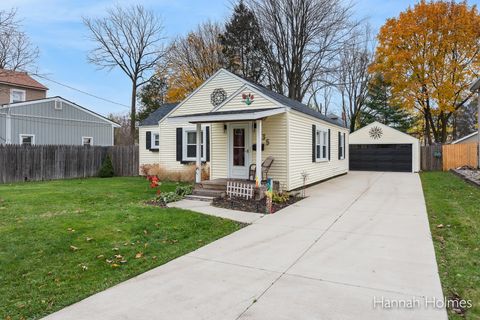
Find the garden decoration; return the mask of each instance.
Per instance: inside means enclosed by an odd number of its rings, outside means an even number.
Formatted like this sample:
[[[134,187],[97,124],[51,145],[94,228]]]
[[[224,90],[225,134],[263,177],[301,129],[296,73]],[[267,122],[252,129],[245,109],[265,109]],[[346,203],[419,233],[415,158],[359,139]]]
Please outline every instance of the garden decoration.
[[[248,106],[252,104],[254,101],[254,95],[250,93],[247,94],[245,93],[242,94],[242,99],[244,103]]]
[[[266,214],[271,214],[272,212],[272,205],[273,187],[273,180],[270,178],[268,178],[266,183],[266,187],[267,189],[265,193],[266,197],[266,204],[265,208]]]

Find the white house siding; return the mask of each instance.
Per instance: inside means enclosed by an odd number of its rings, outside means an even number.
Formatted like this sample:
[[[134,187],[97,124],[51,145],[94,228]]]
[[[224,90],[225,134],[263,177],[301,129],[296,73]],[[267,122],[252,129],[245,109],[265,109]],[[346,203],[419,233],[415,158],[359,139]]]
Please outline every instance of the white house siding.
[[[263,97],[254,91],[246,87],[245,90],[242,90],[235,95],[232,99],[219,109],[216,111],[244,110],[261,109],[268,108],[272,108],[279,107],[278,105]],[[254,99],[251,105],[247,105],[243,100],[242,96],[245,92],[245,94],[251,93],[254,95]]]
[[[280,182],[281,189],[289,191],[288,184],[287,147],[287,113],[283,113],[265,119],[262,124],[262,132],[265,138],[262,141],[265,147],[262,153],[262,162],[269,156],[274,156],[274,161],[269,172],[269,177]],[[252,136],[252,143],[256,143],[256,135],[257,131],[255,130]],[[256,156],[256,151],[252,151],[252,161],[255,162]],[[269,143],[267,146],[267,139]]]
[[[288,114],[288,120],[287,120],[289,147],[288,152],[289,157],[288,160],[288,189],[290,190],[302,187],[303,183],[302,172],[308,172],[308,177],[305,184],[311,184],[335,176],[348,172],[348,130],[331,124],[316,118],[292,110]],[[312,125],[331,130],[330,151],[330,161],[320,162],[312,162]],[[345,143],[346,149],[346,155],[344,160],[338,160],[338,131],[345,133],[346,139]]]
[[[211,152],[210,163],[210,179],[226,178],[228,175],[228,134],[224,130],[224,123],[212,123],[211,128],[211,143],[210,148]]]
[[[159,132],[159,126],[143,126],[139,128],[139,162],[140,166],[147,164],[157,164],[160,162],[159,155],[159,151],[151,151],[146,148],[146,132],[149,131],[157,133]]]
[[[374,122],[354,132],[350,136],[349,144],[412,144],[412,167],[414,172],[418,172],[420,169],[420,145],[419,140],[407,134],[378,122]],[[379,139],[374,139],[370,136],[369,131],[372,126],[377,126],[381,128],[383,133]]]

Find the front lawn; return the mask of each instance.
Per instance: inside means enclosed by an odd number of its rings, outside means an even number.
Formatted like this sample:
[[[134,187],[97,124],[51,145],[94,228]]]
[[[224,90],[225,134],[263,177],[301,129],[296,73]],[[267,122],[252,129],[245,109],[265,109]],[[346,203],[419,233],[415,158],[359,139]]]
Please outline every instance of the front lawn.
[[[40,318],[86,297],[171,260],[241,228],[240,224],[227,220],[178,209],[147,206],[142,203],[146,200],[151,199],[154,193],[144,178],[113,178],[105,179],[84,179],[5,185],[0,185],[0,319]],[[174,191],[176,183],[163,183],[161,191]]]
[[[480,189],[465,182],[451,173],[437,172],[427,172],[421,174],[422,182],[428,210],[429,218],[444,295],[450,297],[457,295],[463,299],[472,301],[473,307],[467,311],[464,318],[449,309],[449,319],[480,319]]]

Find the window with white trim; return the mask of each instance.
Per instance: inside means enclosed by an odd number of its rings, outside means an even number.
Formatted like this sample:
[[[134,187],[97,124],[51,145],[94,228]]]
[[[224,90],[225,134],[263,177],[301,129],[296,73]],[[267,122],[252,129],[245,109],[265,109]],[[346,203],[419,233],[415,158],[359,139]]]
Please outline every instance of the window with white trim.
[[[340,158],[341,160],[345,159],[345,134],[341,133],[340,132],[339,139],[340,137],[339,148]]]
[[[183,128],[183,161],[196,161],[196,129],[187,129]],[[206,149],[206,145],[204,142],[206,139],[205,135],[207,130],[202,130],[201,141],[201,160],[205,162]]]
[[[85,146],[93,146],[93,137],[82,137],[82,145]]]
[[[328,160],[328,130],[322,129],[317,129],[316,134],[316,157],[317,161],[324,161]]]
[[[32,134],[20,134],[20,144],[23,145],[34,145],[35,143],[35,136]]]
[[[21,102],[26,101],[26,92],[25,90],[15,89],[11,89],[10,94],[10,103]]]
[[[151,149],[159,149],[159,133],[156,133],[152,132],[151,137]]]

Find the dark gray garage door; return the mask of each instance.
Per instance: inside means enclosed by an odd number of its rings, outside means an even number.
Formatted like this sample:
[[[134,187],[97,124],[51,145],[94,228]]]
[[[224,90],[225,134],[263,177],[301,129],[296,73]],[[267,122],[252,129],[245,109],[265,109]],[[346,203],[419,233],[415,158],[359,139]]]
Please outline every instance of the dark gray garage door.
[[[385,171],[408,172],[412,172],[412,144],[351,144],[349,147],[349,156],[350,170],[377,171]]]

